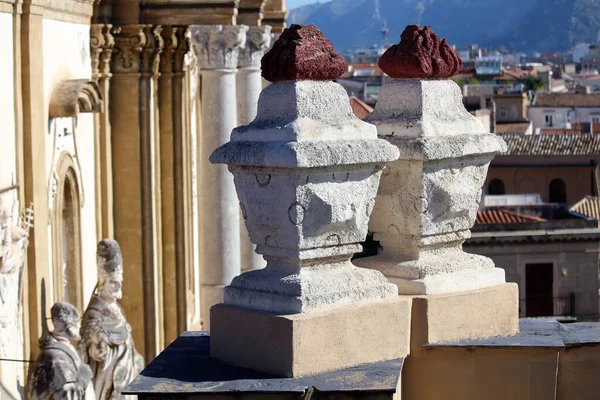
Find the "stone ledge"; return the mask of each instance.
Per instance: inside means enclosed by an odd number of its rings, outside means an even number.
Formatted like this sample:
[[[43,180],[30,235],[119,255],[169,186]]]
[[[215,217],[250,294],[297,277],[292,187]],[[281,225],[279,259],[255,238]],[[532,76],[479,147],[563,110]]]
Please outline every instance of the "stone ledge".
[[[330,310],[288,315],[280,315],[255,311],[221,304],[214,306],[211,310],[211,355],[230,364],[284,377],[301,377],[378,361],[402,358],[409,353],[411,298],[396,298],[391,300],[377,301],[354,306],[334,308]]]
[[[270,375],[246,369],[231,366],[211,357],[209,353],[210,338],[207,332],[184,332],[147,367],[125,390],[122,394],[137,394],[140,399],[151,396],[155,398],[169,397],[206,396],[221,399],[277,399],[296,400],[306,393],[312,388],[322,398],[331,398],[326,396],[345,396],[344,399],[356,398],[387,399],[395,398],[399,384],[399,379],[404,360],[400,358],[301,378],[276,378]]]

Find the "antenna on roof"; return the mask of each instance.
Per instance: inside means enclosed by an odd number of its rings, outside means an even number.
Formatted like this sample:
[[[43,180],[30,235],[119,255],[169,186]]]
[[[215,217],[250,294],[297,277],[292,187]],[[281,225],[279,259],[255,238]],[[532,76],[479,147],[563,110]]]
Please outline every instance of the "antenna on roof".
[[[380,31],[382,35],[382,46],[384,46],[385,47],[388,42],[387,42],[389,30],[387,27],[387,22],[385,19],[383,22],[383,25]]]

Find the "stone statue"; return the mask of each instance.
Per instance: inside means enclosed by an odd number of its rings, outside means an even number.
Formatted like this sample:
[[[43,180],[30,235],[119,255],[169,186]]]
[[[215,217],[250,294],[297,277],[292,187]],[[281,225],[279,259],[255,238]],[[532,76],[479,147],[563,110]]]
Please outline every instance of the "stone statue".
[[[72,340],[79,340],[80,314],[78,310],[70,304],[65,302],[60,302],[53,305],[51,309],[51,317],[54,331],[48,333],[44,311],[42,314],[43,318],[43,333],[39,341],[40,353],[38,357],[29,382],[28,393],[30,399],[38,399],[42,400],[51,399],[61,399],[72,400],[85,399],[86,389],[91,381],[92,375],[89,366],[81,362],[79,355],[71,343]],[[42,304],[42,309],[45,310],[45,304]]]
[[[96,398],[103,400],[125,398],[120,392],[143,370],[144,362],[142,356],[136,351],[131,333],[131,326],[127,323],[124,311],[117,302],[122,296],[123,267],[121,250],[117,242],[109,239],[104,239],[98,245],[97,251],[98,285],[84,314],[81,332],[82,339],[79,350],[83,361],[89,364],[92,370]]]
[[[22,286],[21,279],[25,253],[28,245],[29,229],[32,225],[33,215],[33,210],[28,208],[22,218],[16,218],[15,210],[18,206],[17,201],[12,199],[7,189],[3,194],[0,190],[0,333],[0,357],[8,357],[15,338],[21,338],[20,313]],[[8,189],[17,189],[16,185]]]

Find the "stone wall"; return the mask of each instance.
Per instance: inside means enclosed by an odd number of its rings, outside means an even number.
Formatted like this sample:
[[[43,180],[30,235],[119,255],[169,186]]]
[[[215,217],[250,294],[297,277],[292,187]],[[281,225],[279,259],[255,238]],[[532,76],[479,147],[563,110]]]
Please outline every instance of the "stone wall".
[[[465,243],[465,251],[490,257],[495,263],[497,267],[503,268],[506,272],[506,282],[516,282],[519,286],[519,297],[523,300],[526,296],[526,285],[525,268],[526,264],[541,263],[553,263],[553,297],[568,297],[571,292],[575,293],[576,314],[583,316],[600,314],[598,292],[599,287],[598,276],[598,243],[594,241],[564,241],[548,243],[537,243],[528,241],[521,243],[513,243],[476,245]]]

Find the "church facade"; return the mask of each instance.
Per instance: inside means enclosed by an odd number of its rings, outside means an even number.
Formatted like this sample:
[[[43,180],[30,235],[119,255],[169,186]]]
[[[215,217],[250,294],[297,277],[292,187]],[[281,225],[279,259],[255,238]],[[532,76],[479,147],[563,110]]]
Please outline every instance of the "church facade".
[[[136,346],[146,360],[151,360],[184,330],[208,329],[208,309],[222,300],[222,290],[243,268],[261,268],[248,240],[233,184],[225,167],[208,164],[208,153],[228,140],[232,127],[252,121],[262,83],[259,60],[276,35],[283,30],[287,14],[284,0],[176,0],[0,0],[0,54],[0,120],[2,124],[0,154],[0,202],[3,236],[15,238],[17,228],[23,231],[20,241],[3,241],[0,262],[2,298],[0,391],[11,399],[22,397],[28,362],[36,358],[41,330],[42,280],[46,287],[46,305],[65,300],[84,312],[97,282],[95,246],[103,237],[119,241],[124,258],[124,284],[122,304],[132,328]],[[22,262],[9,263],[10,256],[22,251]]]

